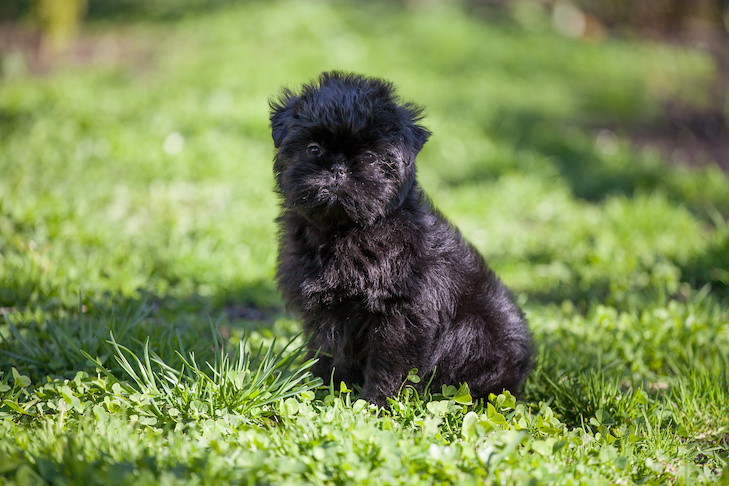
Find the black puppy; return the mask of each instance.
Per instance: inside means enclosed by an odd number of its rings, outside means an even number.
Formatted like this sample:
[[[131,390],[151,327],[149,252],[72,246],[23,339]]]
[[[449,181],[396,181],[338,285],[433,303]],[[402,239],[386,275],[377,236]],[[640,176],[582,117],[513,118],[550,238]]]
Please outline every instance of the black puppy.
[[[334,368],[334,380],[362,386],[362,397],[381,406],[398,391],[412,367],[439,391],[441,385],[467,382],[475,399],[507,389],[516,392],[531,368],[532,344],[526,321],[504,285],[487,266],[482,257],[432,205],[417,183],[414,161],[431,132],[419,125],[422,110],[411,104],[400,102],[391,83],[352,74],[332,72],[322,74],[316,83],[305,85],[299,94],[286,90],[271,105],[271,126],[275,148],[274,173],[282,207],[277,281],[287,305],[300,315],[313,347],[321,351],[313,372],[328,381]]]

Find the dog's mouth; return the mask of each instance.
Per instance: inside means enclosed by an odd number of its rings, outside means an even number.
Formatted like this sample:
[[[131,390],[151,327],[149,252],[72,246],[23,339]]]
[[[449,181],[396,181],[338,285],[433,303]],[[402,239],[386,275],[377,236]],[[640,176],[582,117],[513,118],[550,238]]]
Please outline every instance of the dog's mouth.
[[[329,214],[331,216],[336,214],[338,218],[345,217],[351,220],[355,215],[353,214],[354,206],[352,200],[341,185],[334,185],[320,190],[317,196],[317,201],[319,206],[319,210]]]
[[[363,181],[353,178],[348,174],[344,177],[338,177],[325,173],[319,173],[301,181],[296,187],[297,191],[290,193],[291,206],[316,224],[341,226],[353,223],[370,224],[382,211],[382,195],[375,192],[365,193],[366,185]]]
[[[316,193],[316,201],[324,205],[328,206],[336,204],[340,204],[348,199],[349,183],[349,177],[345,175],[332,172],[327,172],[318,176],[312,185]]]
[[[335,183],[323,188],[318,192],[323,201],[327,203],[332,203],[339,202],[340,199],[346,196],[346,191],[340,183]]]
[[[344,181],[324,176],[318,174],[301,180],[299,183],[292,186],[294,190],[290,192],[291,200],[295,205],[312,210],[318,207],[320,208],[333,205],[341,202],[341,200],[347,196],[347,191]]]
[[[299,210],[314,222],[324,225],[343,225],[356,220],[356,216],[353,212],[353,204],[342,187],[339,185],[330,187],[320,188],[312,197],[303,199]]]

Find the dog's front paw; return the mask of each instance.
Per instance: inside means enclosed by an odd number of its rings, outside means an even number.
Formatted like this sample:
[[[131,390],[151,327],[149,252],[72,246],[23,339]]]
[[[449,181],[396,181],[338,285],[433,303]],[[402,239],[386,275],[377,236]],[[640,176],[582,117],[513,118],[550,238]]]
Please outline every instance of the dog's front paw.
[[[389,401],[385,395],[369,394],[363,394],[360,398],[380,408],[389,409]]]

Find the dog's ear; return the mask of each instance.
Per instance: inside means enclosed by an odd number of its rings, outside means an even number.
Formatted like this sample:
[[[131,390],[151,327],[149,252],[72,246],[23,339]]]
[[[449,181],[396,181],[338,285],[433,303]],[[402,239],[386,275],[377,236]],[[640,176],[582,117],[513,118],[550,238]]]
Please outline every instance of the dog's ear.
[[[285,88],[280,95],[275,99],[270,100],[269,104],[271,109],[270,120],[273,141],[275,148],[279,148],[283,141],[286,135],[290,121],[293,116],[295,103],[299,99],[294,93]]]
[[[398,107],[398,116],[406,149],[410,155],[408,163],[412,163],[430,136],[431,132],[418,123],[423,119],[423,110],[415,105],[409,103]]]

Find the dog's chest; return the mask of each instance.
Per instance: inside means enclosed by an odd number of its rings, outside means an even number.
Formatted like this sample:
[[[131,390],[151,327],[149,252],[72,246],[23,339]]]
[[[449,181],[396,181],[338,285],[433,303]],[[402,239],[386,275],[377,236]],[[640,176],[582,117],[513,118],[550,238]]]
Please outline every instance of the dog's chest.
[[[364,236],[355,234],[337,238],[309,246],[300,254],[301,258],[300,264],[305,268],[300,288],[302,294],[309,302],[319,306],[329,307],[347,304],[373,311],[380,310],[386,301],[396,295],[407,270],[407,261],[401,257],[401,246],[393,246],[383,235],[371,234]]]

